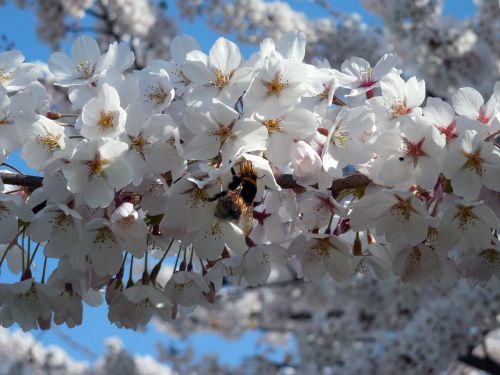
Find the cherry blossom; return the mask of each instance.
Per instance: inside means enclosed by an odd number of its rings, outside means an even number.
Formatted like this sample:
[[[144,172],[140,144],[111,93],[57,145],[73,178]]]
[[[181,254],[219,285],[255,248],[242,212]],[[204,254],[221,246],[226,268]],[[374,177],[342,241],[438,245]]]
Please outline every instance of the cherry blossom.
[[[349,253],[349,245],[335,235],[316,235],[309,239],[302,236],[296,238],[290,245],[288,251],[292,254],[299,256],[302,269],[302,271],[307,278],[313,281],[319,281],[323,279],[327,273],[336,281],[344,280],[351,276],[352,272],[351,265],[351,260],[352,256]]]
[[[213,158],[221,154],[223,161],[227,162],[236,160],[237,156],[245,152],[249,152],[259,150],[264,150],[266,146],[267,134],[266,128],[260,125],[257,121],[247,118],[243,119],[239,119],[239,114],[233,109],[221,102],[214,99],[212,106],[212,112],[208,113],[200,113],[198,109],[187,111],[184,120],[184,124],[194,135],[192,139],[184,146],[183,156],[188,159],[196,159],[201,160]]]
[[[23,329],[48,328],[52,322],[72,327],[83,324],[83,307],[107,304],[109,320],[119,327],[138,330],[153,320],[168,332],[192,333],[200,329],[216,329],[233,337],[249,327],[259,329],[270,343],[285,339],[297,320],[309,328],[293,332],[293,342],[307,366],[297,363],[298,373],[371,372],[355,359],[362,354],[370,364],[386,359],[390,374],[408,369],[400,355],[403,350],[421,373],[443,370],[449,361],[422,350],[424,321],[455,327],[450,334],[463,339],[456,345],[463,354],[478,337],[457,328],[462,318],[472,325],[491,324],[498,283],[499,204],[498,89],[486,103],[473,89],[451,90],[441,99],[425,98],[429,83],[396,69],[396,54],[349,58],[337,71],[345,57],[309,64],[307,40],[322,35],[288,30],[281,36],[263,40],[259,50],[246,60],[235,43],[220,37],[205,56],[196,40],[185,35],[170,42],[170,35],[149,31],[171,45],[171,60],[143,56],[145,46],[135,38],[145,30],[120,23],[112,26],[131,33],[102,51],[90,37],[77,37],[71,57],[58,53],[52,55],[44,85],[26,78],[26,84],[0,94],[0,159],[3,164],[0,204],[0,264],[21,282],[1,284],[0,293],[0,324],[7,327],[18,321]],[[313,365],[311,350],[323,351],[319,337],[330,343],[327,358],[339,357],[339,363],[352,363],[352,369]],[[376,41],[353,26],[337,30],[365,46]],[[30,176],[18,171],[17,155],[43,176]],[[284,8],[254,0],[272,14]],[[264,373],[276,372],[256,360]],[[336,344],[353,349],[340,354]],[[460,300],[470,301],[465,315]],[[409,332],[405,327],[412,324],[420,330]],[[464,289],[467,284],[480,287],[473,291]],[[377,312],[388,309],[387,320]],[[397,338],[385,334],[401,330]],[[182,367],[178,373],[197,372]],[[444,297],[459,296],[458,303]],[[454,311],[442,314],[451,304]],[[412,343],[417,349],[402,349]]]
[[[101,55],[97,42],[90,37],[83,35],[76,38],[72,45],[71,58],[61,52],[56,52],[52,54],[49,60],[49,67],[56,78],[58,84],[65,87],[95,82],[99,79],[99,75],[105,71],[108,67],[106,55]]]
[[[492,244],[492,230],[498,229],[500,225],[500,221],[493,211],[482,202],[469,203],[465,201],[457,201],[452,204],[443,214],[438,232],[439,245],[445,249],[451,249],[462,241],[468,246],[473,248],[478,251],[486,248]]]
[[[1,93],[17,91],[24,88],[37,79],[39,74],[33,64],[23,63],[25,59],[24,55],[19,50],[12,50],[8,51],[0,52],[0,89]]]
[[[77,123],[79,125],[81,134],[89,140],[96,140],[103,137],[110,138],[115,138],[124,131],[126,119],[126,112],[120,105],[120,99],[118,93],[114,87],[104,84],[99,91],[97,97],[88,101],[82,110],[81,124]]]
[[[365,94],[379,86],[379,83],[382,78],[393,70],[400,60],[395,54],[385,54],[377,63],[373,69],[366,60],[358,57],[354,57],[344,62],[341,67],[342,71],[346,76],[341,76],[340,78],[341,86],[351,89],[351,95],[353,96]]]
[[[126,161],[121,157],[129,147],[124,143],[113,139],[106,138],[93,142],[84,141],[79,144],[71,158],[71,162],[63,168],[64,175],[68,181],[68,188],[73,193],[80,193],[84,201],[90,206],[94,208],[99,207],[106,207],[113,200],[115,188],[121,188],[127,185],[131,180],[131,173],[130,168]]]
[[[443,174],[450,179],[455,194],[461,196],[465,199],[470,200],[477,199],[482,185],[497,191],[499,187],[500,150],[493,143],[484,141],[480,133],[473,130],[468,130],[464,134],[456,143],[454,149],[449,152],[444,162]]]
[[[397,74],[392,73],[385,76],[380,83],[381,91],[382,95],[370,99],[369,102],[379,122],[379,127],[383,129],[387,129],[394,126],[403,116],[416,116],[421,115],[422,111],[420,107],[425,97],[425,82],[414,77],[409,78],[406,82]]]
[[[216,98],[227,105],[232,106],[243,93],[251,76],[251,71],[246,68],[239,68],[241,61],[241,55],[238,46],[232,42],[220,37],[214,44],[210,50],[208,56],[200,51],[196,50],[189,52],[186,57],[182,72],[190,81],[192,89],[187,98],[188,102],[199,102],[204,103],[209,98]]]

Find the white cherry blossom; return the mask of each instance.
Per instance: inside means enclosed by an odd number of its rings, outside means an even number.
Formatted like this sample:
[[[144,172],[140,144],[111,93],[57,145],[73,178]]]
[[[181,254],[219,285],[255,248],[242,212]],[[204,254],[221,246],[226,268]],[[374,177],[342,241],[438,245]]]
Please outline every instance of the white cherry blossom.
[[[288,249],[289,253],[299,256],[302,271],[307,278],[313,281],[320,281],[328,274],[336,281],[341,281],[346,279],[352,275],[351,262],[351,257],[348,244],[338,237],[333,235],[316,235],[308,239],[303,236],[297,237],[290,245]]]
[[[384,54],[372,69],[368,61],[358,57],[357,56],[347,60],[342,64],[341,69],[343,74],[339,76],[339,81],[341,86],[351,89],[350,96],[364,95],[380,85],[380,80],[393,70],[399,62],[399,57],[394,54]]]
[[[64,255],[73,255],[78,248],[82,227],[82,217],[79,212],[62,204],[49,204],[42,210],[35,215],[27,231],[34,241],[39,242],[48,241],[44,248],[44,255],[51,257],[60,257]]]
[[[415,183],[422,186],[426,189],[432,189],[436,182],[438,177],[441,172],[441,158],[443,145],[443,140],[439,135],[437,129],[425,121],[423,117],[413,119],[409,118],[402,120],[399,129],[394,129],[385,133],[373,142],[376,149],[379,143],[383,153],[380,153],[380,157],[374,161],[374,164],[382,163],[378,176],[375,181],[379,181],[386,185],[395,186],[400,189],[406,188]],[[386,140],[390,136],[395,138],[389,142]]]
[[[192,90],[188,93],[187,98],[188,102],[200,104],[205,102],[211,98],[216,98],[229,106],[233,106],[244,91],[251,77],[252,69],[244,68],[239,68],[241,61],[241,56],[239,48],[234,43],[220,37],[214,44],[210,50],[208,56],[201,51],[195,50],[187,53],[182,72],[189,79]]]
[[[42,170],[57,158],[63,156],[63,152],[66,146],[66,136],[64,127],[57,124],[53,121],[43,116],[38,115],[35,122],[28,126],[24,126],[22,130],[25,139],[22,151],[22,156],[29,166],[39,171]]]
[[[140,93],[140,97],[142,97],[142,102],[146,110],[156,113],[160,113],[168,107],[172,101],[175,95],[175,91],[170,80],[169,74],[163,69],[159,69],[159,72],[144,72],[140,74],[138,80]]]
[[[141,258],[145,249],[147,249],[148,228],[139,212],[135,210],[133,204],[126,202],[117,207],[110,217],[111,221],[111,228],[118,241],[123,248],[129,251],[137,257]]]
[[[455,143],[455,147],[448,153],[444,163],[444,167],[443,172],[444,176],[450,179],[454,194],[461,196],[465,199],[471,201],[477,198],[480,192],[482,185],[496,191],[500,190],[500,151],[498,147],[491,142],[485,142],[480,134],[473,130],[467,130],[461,138]]]
[[[56,78],[57,84],[66,87],[96,82],[101,74],[110,66],[106,55],[101,55],[99,47],[96,41],[89,36],[81,35],[76,38],[72,45],[71,58],[61,52],[56,52],[51,55],[49,61],[49,68]]]
[[[223,160],[226,164],[237,159],[242,153],[265,149],[268,136],[266,128],[254,120],[246,118],[240,120],[238,112],[221,102],[214,99],[210,112],[206,113],[201,113],[196,109],[187,111],[184,118],[184,122],[186,126],[194,135],[187,143],[184,147],[183,156],[188,159],[204,160],[213,158],[221,154]]]
[[[86,105],[82,109],[81,123],[77,123],[83,136],[90,140],[97,140],[103,137],[110,138],[114,138],[121,134],[124,130],[127,115],[124,109],[120,105],[120,98],[115,88],[105,83],[99,91],[96,98],[90,99]]]
[[[128,148],[127,144],[113,139],[107,139],[106,138],[93,142],[83,141],[79,144],[72,156],[70,163],[63,167],[63,173],[68,182],[68,188],[73,193],[79,194],[88,205],[93,208],[102,207],[106,207],[110,204],[114,197],[115,189],[122,188],[130,183],[132,177],[129,165],[123,157]]]
[[[19,50],[11,50],[9,51],[0,52],[0,90],[2,93],[9,92],[14,92],[26,87],[38,78],[39,74],[34,64],[23,63],[25,57]]]
[[[314,82],[310,77],[310,72],[309,67],[302,63],[295,60],[277,60],[269,58],[265,60],[263,67],[255,73],[249,86],[244,95],[243,100],[247,109],[268,117],[279,116],[283,110],[289,109],[296,104],[300,103],[302,96],[309,97],[320,94],[324,89],[322,83]]]
[[[427,237],[429,215],[423,203],[417,198],[410,193],[384,190],[368,195],[357,201],[352,204],[349,216],[351,228],[357,231],[375,227],[378,235],[385,235],[386,240],[390,242],[406,241],[412,245],[417,245]]]
[[[493,211],[486,205],[482,202],[468,203],[469,202],[459,200],[448,207],[441,218],[438,234],[439,245],[443,248],[449,250],[461,242],[466,246],[471,247],[477,251],[482,250],[490,246],[493,238],[492,234],[492,230],[498,230],[500,227],[500,221]]]
[[[377,126],[382,130],[386,130],[392,128],[403,116],[418,116],[422,114],[420,106],[424,100],[425,96],[425,82],[414,77],[409,78],[406,82],[397,74],[392,73],[385,76],[380,83],[381,91],[382,95],[371,98],[369,102],[378,122]]]

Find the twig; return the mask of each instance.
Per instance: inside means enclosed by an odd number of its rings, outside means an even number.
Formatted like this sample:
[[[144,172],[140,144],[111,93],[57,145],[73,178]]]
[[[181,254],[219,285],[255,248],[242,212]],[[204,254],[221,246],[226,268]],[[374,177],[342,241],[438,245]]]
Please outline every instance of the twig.
[[[5,162],[1,163],[1,165],[9,168],[18,173],[22,175],[24,175],[20,170],[13,166]]]

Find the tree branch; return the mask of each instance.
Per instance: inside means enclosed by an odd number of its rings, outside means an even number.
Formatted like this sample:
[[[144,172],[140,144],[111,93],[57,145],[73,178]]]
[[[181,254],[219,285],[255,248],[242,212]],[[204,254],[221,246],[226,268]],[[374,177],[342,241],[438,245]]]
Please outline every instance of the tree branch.
[[[368,185],[371,181],[368,177],[360,173],[356,173],[339,179],[334,180],[330,188],[334,197],[343,190],[363,187]],[[4,184],[28,187],[32,190],[34,190],[42,185],[43,176],[22,175],[0,172],[0,178],[3,180]],[[276,180],[279,186],[283,189],[297,189],[302,190],[305,188],[297,183],[290,174],[285,174],[283,175],[276,176]]]
[[[26,175],[22,175],[10,173],[0,172],[0,177],[4,184],[11,185],[27,187],[31,190],[35,190],[37,188],[42,186],[43,177],[38,176]]]
[[[475,355],[471,352],[467,354],[459,357],[458,360],[463,363],[469,366],[486,372],[492,374],[500,374],[500,364],[494,361],[487,357],[483,358],[479,357]]]
[[[341,178],[334,180],[330,188],[333,196],[335,197],[342,191],[347,189],[351,189],[363,187],[367,186],[371,181],[368,177],[360,173],[354,173],[354,174]],[[285,174],[283,175],[276,176],[276,181],[279,186],[283,189],[295,189],[302,190],[305,188],[298,184],[293,178],[291,174]]]

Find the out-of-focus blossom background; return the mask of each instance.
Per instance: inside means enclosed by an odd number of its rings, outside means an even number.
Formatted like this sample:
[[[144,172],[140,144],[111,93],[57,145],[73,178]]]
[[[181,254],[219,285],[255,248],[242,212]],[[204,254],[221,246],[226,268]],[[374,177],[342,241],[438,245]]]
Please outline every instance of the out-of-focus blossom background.
[[[200,309],[183,320],[173,323],[156,321],[141,332],[121,330],[110,324],[104,308],[85,309],[85,325],[71,329],[56,326],[49,331],[22,334],[17,327],[0,330],[0,372],[7,374],[253,374],[276,373],[290,374],[387,373],[440,373],[471,373],[482,370],[500,369],[494,358],[499,354],[496,329],[500,300],[498,295],[459,284],[448,292],[430,286],[415,288],[392,281],[379,281],[367,277],[347,284],[306,284],[300,281],[277,279],[267,287],[250,289],[228,288],[210,311]],[[277,38],[285,31],[300,30],[307,36],[307,61],[327,61],[338,70],[344,60],[353,56],[362,57],[374,65],[385,52],[397,52],[405,71],[426,80],[428,95],[448,99],[457,88],[471,86],[489,98],[500,73],[500,5],[498,0],[297,0],[291,1],[237,0],[182,0],[176,1],[120,0],[0,0],[0,49],[20,49],[29,61],[38,61],[47,82],[52,81],[45,64],[53,50],[61,49],[67,52],[75,36],[82,33],[94,36],[103,47],[116,40],[128,42],[136,55],[136,68],[143,67],[156,58],[169,58],[169,42],[178,34],[189,34],[195,37],[206,52],[221,34],[239,44],[245,57],[258,49],[258,43],[266,36]],[[50,92],[57,102],[57,89]],[[2,282],[8,281],[8,275],[1,275]]]

